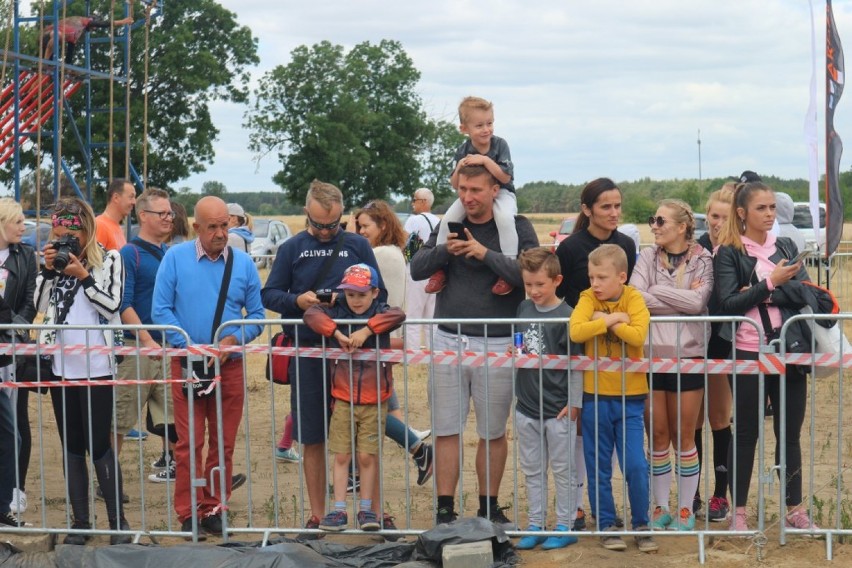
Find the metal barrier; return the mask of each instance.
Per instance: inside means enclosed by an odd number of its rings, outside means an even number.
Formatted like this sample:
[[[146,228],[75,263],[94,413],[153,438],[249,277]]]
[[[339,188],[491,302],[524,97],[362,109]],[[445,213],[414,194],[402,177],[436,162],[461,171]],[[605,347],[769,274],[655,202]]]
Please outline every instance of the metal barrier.
[[[275,452],[279,429],[289,411],[288,390],[265,381],[264,374],[272,332],[283,324],[301,324],[301,320],[243,320],[226,322],[220,327],[262,324],[270,329],[248,346],[195,346],[189,350],[116,347],[113,352],[136,359],[134,374],[123,388],[135,388],[140,395],[147,382],[141,362],[147,356],[160,357],[162,376],[170,377],[167,358],[196,353],[216,354],[227,351],[240,355],[244,397],[241,428],[234,452],[234,471],[245,467],[247,480],[244,492],[221,496],[225,542],[230,535],[261,534],[265,544],[274,533],[319,533],[318,529],[304,529],[309,503],[304,469],[297,464],[276,463]],[[426,411],[424,395],[436,396],[425,383],[434,384],[435,369],[441,365],[458,378],[469,368],[480,368],[488,385],[499,368],[511,370],[512,392],[516,389],[516,368],[563,369],[576,373],[607,370],[648,372],[652,384],[656,373],[703,374],[705,409],[709,402],[706,386],[711,374],[758,375],[760,396],[764,396],[764,373],[771,369],[784,371],[784,361],[812,361],[811,355],[761,354],[758,360],[682,360],[678,352],[664,359],[647,350],[645,359],[551,355],[526,355],[506,350],[505,337],[484,340],[484,353],[468,350],[460,342],[455,349],[434,351],[364,350],[350,355],[325,344],[304,344],[297,333],[293,348],[275,348],[275,352],[327,359],[350,358],[397,364],[395,378],[405,424],[428,418],[431,428],[437,426],[433,406]],[[161,448],[141,443],[121,455],[130,504],[126,508],[132,529],[124,532],[97,528],[86,534],[131,534],[136,542],[145,536],[155,539],[162,536],[199,538],[199,519],[194,515],[192,533],[180,530],[174,519],[173,482],[146,485],[147,462],[160,455]],[[399,529],[382,531],[386,536],[413,535],[432,528],[437,507],[436,477],[425,487],[417,487],[411,470],[408,444],[399,452],[379,435],[379,511],[398,518]],[[31,405],[37,409],[34,427],[38,440],[38,526],[22,526],[12,532],[71,533],[67,483],[61,499],[56,491],[61,470],[56,459],[58,445],[41,397]],[[842,442],[844,377],[838,384],[836,468],[827,480],[818,481],[823,455],[815,465],[815,435],[809,440],[808,513],[817,519],[833,506],[832,527],[815,531],[826,536],[828,557],[834,537],[852,535],[852,527],[843,526],[840,513],[847,507],[842,487],[844,447]],[[760,408],[757,485],[758,525],[747,533],[761,555],[769,527],[764,483],[774,484],[774,470],[782,472],[781,496],[786,489],[785,462],[767,469],[764,463],[766,436]],[[511,520],[517,528],[526,516],[517,425],[509,420],[510,450],[500,496],[511,494]],[[470,512],[471,492],[479,486],[476,475],[465,462],[463,448],[477,438],[466,420],[456,424],[463,437],[456,456],[461,466],[456,494],[461,512]],[[16,356],[76,350],[94,353],[104,349],[94,346],[49,346],[0,343],[0,353],[14,352]],[[689,531],[680,531],[678,535],[697,539],[700,561],[704,563],[706,538],[713,536],[743,536],[724,527],[716,530],[706,518]],[[751,324],[762,336],[761,326],[748,318],[652,318],[651,345],[654,323],[716,322],[725,325]],[[210,478],[192,477],[191,486],[197,489],[207,484],[224,488],[229,481],[224,466],[211,469]],[[437,326],[457,330],[462,322],[451,320],[408,320],[405,325],[427,325],[434,342]],[[710,495],[711,460],[707,451],[702,462],[702,494]],[[817,381],[810,381],[811,432],[816,428]],[[617,497],[621,511],[628,511],[628,486],[622,478]],[[512,332],[530,323],[553,325],[553,319],[512,320]],[[225,453],[222,418],[215,425],[219,456]],[[815,496],[831,484],[830,479],[837,479],[833,500]],[[464,320],[463,325],[506,325],[503,320]],[[710,449],[709,420],[705,412],[703,447]],[[579,536],[600,537],[614,533],[595,528]],[[145,418],[142,396],[135,407],[137,422]],[[222,391],[216,388],[215,399],[218,416],[222,416]],[[483,449],[486,463],[490,463],[495,449],[487,442]],[[625,529],[614,534],[625,536],[648,535],[640,531]],[[804,533],[781,527],[781,544],[788,534]],[[152,382],[165,387],[178,380],[165,378]],[[167,329],[159,326],[127,326],[122,329]],[[486,428],[493,424],[489,409],[482,418]],[[190,448],[201,442],[190,428]],[[526,530],[512,530],[510,536],[532,535]],[[74,385],[62,383],[48,388],[85,386],[76,381]],[[332,489],[324,487],[322,496],[327,504]],[[192,424],[194,404],[187,404],[187,413]],[[31,511],[21,518],[36,525]],[[50,326],[23,326],[25,330],[40,330]],[[198,467],[190,451],[190,472]],[[328,472],[331,461],[326,452],[323,465]],[[484,484],[491,484],[491,470],[486,470]],[[672,496],[679,498],[679,485],[674,482]],[[844,356],[844,367],[852,366],[852,357]],[[166,420],[172,417],[170,403],[166,403]],[[192,492],[192,508],[197,509],[196,491]],[[113,444],[123,432],[112,431]],[[23,329],[19,326],[0,326],[0,329]],[[297,375],[296,381],[317,379]],[[556,531],[535,534],[559,536]],[[786,419],[782,404],[779,421]],[[37,386],[24,383],[5,387]],[[509,416],[514,416],[514,396]],[[652,432],[646,441],[654,445]],[[117,413],[113,402],[113,423]]]

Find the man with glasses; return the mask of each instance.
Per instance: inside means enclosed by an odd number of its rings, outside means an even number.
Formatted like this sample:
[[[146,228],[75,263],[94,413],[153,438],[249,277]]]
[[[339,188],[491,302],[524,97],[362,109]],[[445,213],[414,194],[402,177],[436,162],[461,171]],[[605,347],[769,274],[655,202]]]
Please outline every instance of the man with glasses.
[[[96,217],[97,241],[108,250],[120,250],[126,243],[125,232],[121,225],[126,218],[131,214],[136,202],[136,194],[134,186],[126,179],[116,178],[109,184],[106,195],[107,203],[104,213]]]
[[[406,221],[404,228],[409,235],[417,234],[424,243],[428,241],[433,230],[437,228],[440,219],[430,212],[434,202],[434,195],[428,188],[422,187],[414,191],[411,203],[413,214]],[[436,295],[425,293],[426,281],[416,281],[411,278],[409,265],[406,272],[406,315],[408,319],[427,319],[432,318],[434,313]],[[427,326],[419,325],[408,325],[406,331],[406,349],[431,349],[431,334]]]
[[[306,229],[284,242],[280,247],[261,295],[264,308],[279,313],[283,319],[300,319],[309,307],[328,301],[348,267],[360,263],[375,267],[377,263],[369,242],[362,236],[342,230],[340,223],[343,210],[343,195],[334,185],[314,180],[308,189],[304,211],[307,217]],[[290,363],[291,402],[294,424],[293,438],[302,444],[304,477],[309,499],[310,513],[304,528],[318,529],[325,512],[327,482],[326,477],[325,450],[330,412],[330,386],[320,358],[300,357]],[[301,348],[322,346],[322,338],[305,326],[284,326]],[[388,295],[379,275],[379,300],[385,301]]]

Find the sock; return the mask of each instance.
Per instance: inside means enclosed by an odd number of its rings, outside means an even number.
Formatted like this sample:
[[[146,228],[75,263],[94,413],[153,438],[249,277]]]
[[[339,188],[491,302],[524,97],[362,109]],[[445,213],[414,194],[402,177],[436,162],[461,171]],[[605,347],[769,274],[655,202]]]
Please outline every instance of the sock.
[[[360,506],[359,510],[363,511],[367,511],[371,509],[372,503],[372,499],[360,499]]]
[[[489,513],[494,514],[497,510],[497,496],[487,496],[479,495],[479,511],[484,515]]]
[[[655,505],[667,509],[669,508],[669,499],[672,477],[672,468],[670,452],[668,448],[664,450],[658,451],[652,451],[652,488]]]
[[[454,511],[454,496],[447,496],[437,495],[437,505],[438,509],[445,509],[449,511]]]
[[[581,435],[576,437],[575,453],[576,473],[576,503],[578,509],[582,509],[584,502],[584,488],[586,476],[586,471],[583,442],[583,438]]]
[[[286,417],[284,424],[284,428],[282,436],[278,444],[278,448],[285,450],[289,450],[292,446],[293,418],[292,413]]]
[[[713,456],[715,475],[715,479],[714,496],[722,498],[726,497],[728,486],[728,479],[727,458],[728,448],[730,444],[732,435],[730,425],[722,429],[712,431],[714,445]]]
[[[703,428],[699,428],[695,430],[694,442],[695,440],[695,448],[697,449],[699,464],[704,463],[703,458],[703,434],[702,436]],[[696,499],[700,499],[700,476],[701,472],[699,467],[698,479],[699,481],[695,494]]]
[[[336,501],[335,500],[334,505],[335,510],[340,511],[346,511],[346,502],[344,501]]]
[[[700,465],[697,448],[693,448],[689,450],[678,452],[678,458],[675,464],[677,472],[680,491],[679,496],[679,503],[678,510],[685,508],[692,512],[692,503],[693,497],[698,489]]]

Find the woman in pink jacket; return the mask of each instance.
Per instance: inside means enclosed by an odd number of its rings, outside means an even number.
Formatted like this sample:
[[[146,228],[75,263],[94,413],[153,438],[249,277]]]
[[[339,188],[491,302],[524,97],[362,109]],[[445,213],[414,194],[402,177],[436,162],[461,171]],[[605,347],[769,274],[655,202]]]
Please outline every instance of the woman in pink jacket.
[[[652,470],[651,489],[656,506],[651,519],[652,529],[693,530],[695,523],[692,504],[699,482],[700,465],[694,438],[694,429],[703,398],[704,373],[681,373],[676,370],[672,373],[649,373],[652,396],[650,400],[651,452]],[[707,305],[714,286],[712,255],[693,239],[695,224],[693,212],[684,201],[665,198],[649,221],[656,245],[641,252],[630,282],[642,295],[652,316],[698,316],[707,314]],[[709,330],[706,322],[652,322],[646,352],[647,356],[673,359],[704,358]],[[675,469],[678,474],[677,508],[674,517],[670,512],[669,505],[672,476],[672,461],[670,446],[675,448]]]

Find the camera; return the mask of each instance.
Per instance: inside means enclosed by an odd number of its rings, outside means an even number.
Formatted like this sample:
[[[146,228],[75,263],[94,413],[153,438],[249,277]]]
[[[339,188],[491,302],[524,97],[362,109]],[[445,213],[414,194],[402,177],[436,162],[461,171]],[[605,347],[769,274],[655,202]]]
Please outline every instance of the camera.
[[[56,251],[56,255],[53,262],[53,269],[59,272],[64,271],[70,261],[70,255],[79,256],[81,252],[80,241],[76,236],[66,234],[59,238],[50,242],[50,244]]]

